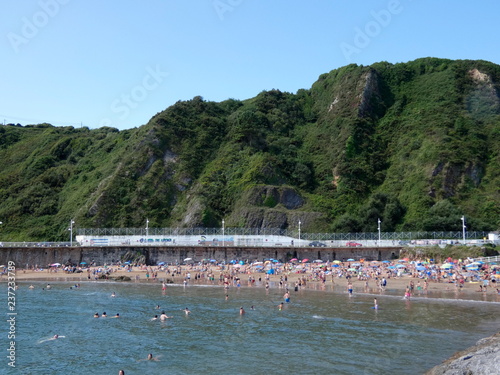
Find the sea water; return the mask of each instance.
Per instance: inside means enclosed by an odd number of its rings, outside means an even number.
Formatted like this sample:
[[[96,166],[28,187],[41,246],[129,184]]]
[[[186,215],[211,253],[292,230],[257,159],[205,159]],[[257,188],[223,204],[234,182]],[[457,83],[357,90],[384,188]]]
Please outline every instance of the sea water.
[[[332,291],[308,290],[291,291],[291,301],[280,310],[284,290],[274,287],[268,290],[262,287],[232,287],[227,291],[219,286],[169,285],[164,294],[159,283],[82,282],[76,289],[73,282],[51,282],[51,289],[46,289],[47,282],[20,283],[17,292],[16,353],[16,369],[9,368],[7,356],[0,365],[0,373],[31,374],[90,374],[115,375],[122,368],[126,374],[320,374],[421,374],[453,354],[498,331],[500,303],[494,301],[418,298],[406,301],[399,295],[389,293],[385,295],[355,294],[351,298],[342,289]],[[164,322],[150,320],[155,315],[160,315],[163,310],[172,318]],[[158,361],[146,361],[147,354],[151,352]],[[108,318],[93,318],[95,312],[100,315],[106,311]],[[64,336],[56,340],[47,340],[56,334]],[[6,333],[1,342],[8,349]],[[375,296],[378,301],[378,310],[373,309]],[[243,315],[238,314],[241,306],[247,312]],[[186,307],[192,312],[188,316],[183,311]],[[110,318],[119,312],[120,318]],[[36,289],[27,288],[32,283]]]

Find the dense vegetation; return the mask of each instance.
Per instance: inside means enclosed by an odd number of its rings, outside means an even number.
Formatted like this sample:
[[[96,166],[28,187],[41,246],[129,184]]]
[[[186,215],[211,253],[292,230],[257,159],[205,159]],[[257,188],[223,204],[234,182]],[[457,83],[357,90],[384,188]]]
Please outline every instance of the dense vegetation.
[[[219,227],[223,218],[227,226],[296,228],[299,220],[306,232],[376,231],[378,218],[382,221],[382,231],[439,230],[461,230],[461,216],[465,214],[469,230],[499,230],[500,223],[500,66],[484,61],[459,61],[428,58],[395,65],[383,62],[367,66],[350,65],[320,76],[309,90],[302,89],[294,94],[277,90],[265,91],[246,101],[228,100],[218,103],[205,101],[200,97],[180,102],[155,115],[146,125],[130,130],[54,127],[48,124],[22,126],[11,124],[0,127],[0,222],[0,240],[67,240],[69,220],[75,219],[77,227],[144,227],[147,217],[150,227]]]

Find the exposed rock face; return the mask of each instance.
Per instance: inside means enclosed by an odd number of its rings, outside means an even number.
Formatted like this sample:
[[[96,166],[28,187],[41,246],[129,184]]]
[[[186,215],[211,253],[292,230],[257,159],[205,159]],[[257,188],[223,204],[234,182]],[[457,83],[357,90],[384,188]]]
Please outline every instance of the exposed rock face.
[[[295,189],[290,188],[286,187],[266,186],[259,186],[253,188],[249,194],[248,203],[258,206],[266,205],[267,201],[268,203],[270,198],[275,204],[273,205],[281,204],[286,208],[290,210],[300,208],[304,203],[304,199],[299,195]]]
[[[374,110],[372,100],[380,101],[378,83],[378,79],[377,74],[375,70],[371,70],[364,76],[365,80],[363,89],[360,95],[360,101],[358,109],[358,117],[369,117],[373,114]]]
[[[479,340],[476,345],[465,350],[457,353],[449,359],[425,373],[425,375],[496,375],[500,373],[500,332],[493,336]]]

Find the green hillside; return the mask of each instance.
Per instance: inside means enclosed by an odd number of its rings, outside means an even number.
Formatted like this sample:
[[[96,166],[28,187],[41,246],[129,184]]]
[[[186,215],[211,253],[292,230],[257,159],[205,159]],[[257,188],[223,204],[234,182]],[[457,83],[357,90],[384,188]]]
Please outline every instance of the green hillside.
[[[377,63],[370,66],[350,65],[321,75],[311,88],[292,94],[277,90],[265,91],[246,101],[208,102],[199,97],[179,102],[154,116],[146,125],[130,130],[54,127],[48,124],[0,126],[0,222],[0,241],[65,240],[70,219],[74,217],[77,227],[144,227],[147,217],[150,227],[220,227],[223,218],[227,227],[278,228],[296,228],[300,219],[305,232],[376,231],[378,218],[382,219],[382,231],[461,230],[461,215],[466,215],[468,230],[500,230],[500,66],[484,61],[458,61],[427,58],[401,64]]]

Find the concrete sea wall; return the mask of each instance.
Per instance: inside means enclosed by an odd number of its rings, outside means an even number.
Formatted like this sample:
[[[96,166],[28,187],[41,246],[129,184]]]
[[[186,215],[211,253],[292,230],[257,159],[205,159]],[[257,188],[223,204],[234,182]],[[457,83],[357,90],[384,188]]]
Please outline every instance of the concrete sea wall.
[[[393,259],[399,256],[400,248],[391,247],[385,248],[340,248],[284,247],[211,247],[197,246],[193,247],[169,246],[162,247],[150,246],[139,247],[123,246],[116,247],[110,246],[102,247],[24,247],[0,248],[0,263],[5,265],[10,261],[14,261],[18,268],[37,265],[44,267],[49,264],[58,263],[65,264],[69,262],[76,264],[83,262],[89,264],[93,262],[98,265],[110,264],[125,260],[140,259],[148,265],[155,265],[159,262],[176,263],[183,263],[184,259],[191,258],[195,261],[200,261],[204,259],[211,259],[228,262],[232,260],[261,261],[267,258],[272,258],[285,261],[295,258],[302,259],[330,261],[337,260],[344,261],[351,258],[357,260],[364,259],[368,261]]]

